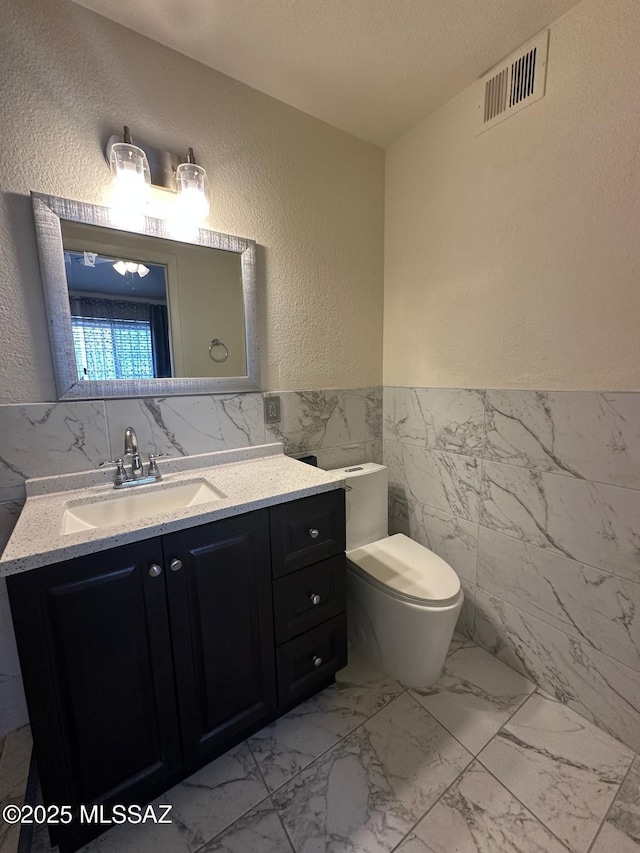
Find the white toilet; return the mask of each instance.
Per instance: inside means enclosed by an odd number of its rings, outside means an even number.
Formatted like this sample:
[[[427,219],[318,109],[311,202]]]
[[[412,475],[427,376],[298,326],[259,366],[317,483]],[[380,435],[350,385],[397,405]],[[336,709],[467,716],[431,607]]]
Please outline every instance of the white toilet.
[[[372,463],[332,470],[347,480],[346,500],[348,613],[350,643],[364,652],[378,668],[408,686],[423,687],[434,683],[440,676],[464,597],[458,576],[446,562],[429,550],[402,534],[388,536],[388,472],[386,467]]]

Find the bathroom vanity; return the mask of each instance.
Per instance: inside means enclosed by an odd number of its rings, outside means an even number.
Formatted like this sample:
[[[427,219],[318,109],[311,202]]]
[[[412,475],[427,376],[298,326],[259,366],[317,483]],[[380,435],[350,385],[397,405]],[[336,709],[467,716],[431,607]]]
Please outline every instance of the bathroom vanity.
[[[151,490],[167,490],[195,479],[216,488],[217,500],[133,521],[127,529],[111,525],[61,534],[64,512],[97,503],[106,510],[115,499],[108,485],[31,495],[0,565],[7,581],[45,804],[81,806],[146,803],[333,680],[336,671],[346,665],[345,538],[344,493],[340,479],[283,456],[280,449],[260,448],[271,455],[228,462],[236,456],[255,456],[255,449],[206,455],[222,458],[223,464],[175,472]],[[77,823],[50,827],[52,840],[65,852],[74,850],[107,827]],[[49,537],[48,551],[38,546]],[[30,522],[33,534],[27,547]],[[178,469],[186,460],[173,461]]]

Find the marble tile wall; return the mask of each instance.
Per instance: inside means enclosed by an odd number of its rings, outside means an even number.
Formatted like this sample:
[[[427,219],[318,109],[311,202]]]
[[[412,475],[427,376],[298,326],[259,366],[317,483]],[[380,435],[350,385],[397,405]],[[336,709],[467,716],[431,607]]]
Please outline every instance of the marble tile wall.
[[[467,596],[458,629],[636,750],[640,749],[640,393],[554,392],[441,389],[386,387],[384,391],[384,460],[390,471],[390,529],[405,532],[446,559],[458,572]]]
[[[24,501],[24,482],[27,478],[94,469],[101,461],[121,456],[124,430],[129,424],[135,428],[142,452],[188,455],[281,441],[288,453],[315,452],[321,467],[328,468],[382,459],[382,388],[281,392],[282,423],[264,427],[263,393],[84,401],[0,406],[0,553],[8,540]],[[0,587],[0,736],[24,724],[27,718],[5,586],[3,581]]]

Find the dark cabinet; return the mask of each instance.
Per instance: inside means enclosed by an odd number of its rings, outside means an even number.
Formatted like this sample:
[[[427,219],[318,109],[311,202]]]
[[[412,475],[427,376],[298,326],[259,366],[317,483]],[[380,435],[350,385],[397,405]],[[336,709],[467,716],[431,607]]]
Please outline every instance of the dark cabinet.
[[[174,653],[178,703],[184,750],[188,760],[210,760],[230,738],[272,715],[276,707],[275,666],[269,548],[268,513],[260,511],[166,536],[163,545],[168,566],[167,585]]]
[[[346,664],[344,493],[340,490],[230,518],[8,577],[8,587],[45,804],[80,806],[146,803],[298,702],[335,680],[335,671]],[[51,840],[65,853],[76,849],[105,828],[76,821],[68,826],[51,826]]]
[[[158,539],[84,557],[8,579],[14,623],[45,802],[75,807],[95,803],[113,804],[145,796],[147,790],[158,788],[180,766],[181,752],[176,706],[172,656],[164,578],[151,567],[162,564],[162,549]],[[52,842],[69,835],[73,847],[89,836],[79,827],[66,832],[52,828]]]

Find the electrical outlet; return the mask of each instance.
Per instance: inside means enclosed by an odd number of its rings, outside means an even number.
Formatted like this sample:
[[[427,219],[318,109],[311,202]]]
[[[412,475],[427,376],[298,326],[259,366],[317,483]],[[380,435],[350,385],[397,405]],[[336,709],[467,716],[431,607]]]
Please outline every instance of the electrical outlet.
[[[280,406],[280,400],[279,396],[270,396],[264,398],[264,411],[265,423],[270,424],[279,423],[281,419]]]

